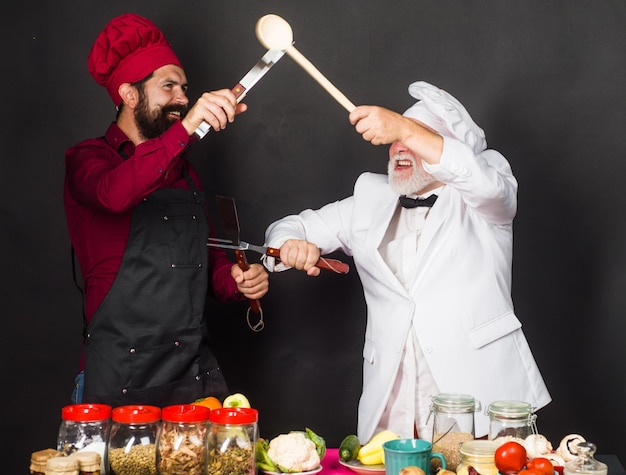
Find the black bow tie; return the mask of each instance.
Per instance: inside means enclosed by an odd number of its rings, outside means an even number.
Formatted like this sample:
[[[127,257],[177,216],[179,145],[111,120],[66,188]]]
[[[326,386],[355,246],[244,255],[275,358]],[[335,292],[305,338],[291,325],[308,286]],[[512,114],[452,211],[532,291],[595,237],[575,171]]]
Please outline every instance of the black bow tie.
[[[418,198],[413,199],[403,195],[399,197],[399,201],[402,207],[407,208],[413,208],[422,206],[425,207],[432,207],[439,196],[433,194],[428,197],[423,199]]]

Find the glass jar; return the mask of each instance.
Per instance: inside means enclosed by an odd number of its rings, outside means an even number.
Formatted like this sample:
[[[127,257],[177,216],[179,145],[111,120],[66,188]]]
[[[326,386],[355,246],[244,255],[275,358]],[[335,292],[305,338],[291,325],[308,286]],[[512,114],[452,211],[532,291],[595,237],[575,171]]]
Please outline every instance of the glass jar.
[[[498,475],[498,470],[495,464],[494,458],[496,449],[500,446],[499,442],[488,440],[470,440],[462,443],[460,450],[460,461],[456,470],[457,475],[469,475],[469,467],[473,467],[480,475]]]
[[[536,424],[536,416],[530,403],[520,401],[508,400],[506,401],[497,401],[490,404],[487,409],[486,413],[490,418],[488,439],[493,440],[502,437],[512,437],[524,439],[530,435],[537,433]]]
[[[100,474],[102,467],[102,459],[100,454],[96,452],[84,451],[78,451],[69,456],[78,461],[79,467],[79,475],[96,475]]]
[[[157,473],[164,475],[202,475],[206,474],[207,454],[207,433],[210,410],[208,407],[187,404],[164,407],[161,414],[161,429],[157,443]]]
[[[111,406],[103,404],[87,404],[83,403],[66,406],[62,408],[62,422],[60,426],[57,441],[57,449],[67,455],[80,451],[97,452],[104,461],[105,457],[110,427]]]
[[[45,475],[79,475],[79,468],[78,461],[70,457],[54,457],[47,460],[46,464]]]
[[[258,435],[258,411],[255,409],[236,407],[214,409],[209,414],[208,461],[208,472],[212,475],[255,475],[255,445]]]
[[[57,450],[49,448],[49,449],[40,450],[32,453],[31,455],[30,470],[31,475],[44,475],[45,473],[47,460],[54,457],[64,456],[64,454]]]
[[[141,405],[128,405],[114,408],[112,412],[112,422],[107,452],[110,475],[156,475],[156,444],[161,418],[161,409],[155,406]]]
[[[462,443],[475,438],[474,417],[474,412],[480,409],[480,403],[476,402],[473,396],[465,394],[449,393],[443,393],[432,398],[431,413],[434,417],[432,439],[433,451],[443,454],[448,470],[455,471],[460,461],[459,449]]]
[[[607,465],[595,459],[594,455],[596,451],[596,445],[590,442],[581,442],[576,447],[577,458],[564,465],[564,475],[607,475],[608,471]]]

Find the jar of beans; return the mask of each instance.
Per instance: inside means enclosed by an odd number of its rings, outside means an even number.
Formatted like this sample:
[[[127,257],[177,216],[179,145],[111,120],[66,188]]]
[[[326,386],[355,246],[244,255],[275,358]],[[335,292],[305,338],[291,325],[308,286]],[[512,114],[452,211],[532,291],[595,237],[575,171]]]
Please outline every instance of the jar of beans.
[[[161,420],[161,408],[147,405],[129,405],[114,408],[112,412],[112,422],[107,451],[109,471],[110,475],[156,475],[156,446]]]
[[[203,406],[188,404],[181,404],[166,407],[162,409],[161,418],[161,429],[157,444],[156,458],[157,462],[157,473],[161,475],[205,475],[207,460],[207,434],[210,409]]]
[[[511,437],[524,439],[530,435],[537,433],[536,422],[536,415],[531,404],[526,402],[513,400],[493,401],[487,408],[486,413],[490,418],[488,439],[493,440],[502,437]]]

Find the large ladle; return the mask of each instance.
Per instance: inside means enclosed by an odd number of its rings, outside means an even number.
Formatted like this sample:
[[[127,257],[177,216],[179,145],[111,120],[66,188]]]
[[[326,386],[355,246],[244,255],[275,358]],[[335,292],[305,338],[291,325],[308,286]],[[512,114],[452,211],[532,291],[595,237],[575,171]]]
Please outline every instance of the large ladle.
[[[256,28],[256,35],[261,44],[268,49],[283,50],[303,68],[308,73],[334,98],[349,112],[355,109],[355,105],[342,93],[306,58],[293,46],[293,33],[291,27],[288,22],[278,15],[273,14],[269,14],[262,17],[257,21]]]

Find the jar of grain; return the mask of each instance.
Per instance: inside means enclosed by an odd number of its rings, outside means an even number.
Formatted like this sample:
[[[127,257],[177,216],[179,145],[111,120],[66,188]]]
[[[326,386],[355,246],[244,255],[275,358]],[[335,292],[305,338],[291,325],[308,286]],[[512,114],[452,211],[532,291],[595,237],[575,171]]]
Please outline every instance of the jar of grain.
[[[505,400],[491,403],[485,412],[490,417],[488,440],[494,440],[501,437],[511,437],[524,439],[530,435],[537,433],[536,422],[536,416],[530,403],[512,400]]]
[[[256,409],[236,407],[229,407],[212,410],[209,415],[208,460],[208,472],[212,475],[255,475],[255,445],[258,435],[258,413]]]
[[[488,440],[470,440],[462,443],[460,450],[460,461],[456,470],[457,475],[469,475],[469,467],[473,467],[479,475],[497,475],[499,473],[494,460],[496,449],[500,446],[499,442]]]
[[[45,475],[79,475],[79,468],[78,461],[69,457],[54,457],[47,460],[46,464]]]
[[[432,398],[431,414],[434,418],[433,425],[433,451],[442,453],[446,461],[447,469],[451,471],[456,470],[460,460],[460,449],[462,442],[475,439],[474,412],[480,409],[480,403],[475,401],[474,397],[466,394],[450,393],[442,393]]]
[[[162,409],[161,417],[162,421],[160,434],[157,443],[157,473],[161,475],[205,475],[207,460],[207,434],[210,409],[202,406],[187,404],[167,406]]]
[[[110,428],[111,406],[103,404],[90,404],[85,403],[66,406],[62,408],[62,419],[57,438],[57,449],[67,455],[80,451],[96,452],[100,454],[101,460],[105,460],[106,450]],[[104,467],[100,473],[104,473]]]
[[[112,423],[107,452],[109,471],[110,475],[156,475],[156,445],[161,419],[161,409],[155,406],[141,405],[128,405],[114,408],[112,412]]]

